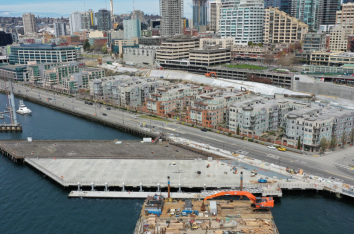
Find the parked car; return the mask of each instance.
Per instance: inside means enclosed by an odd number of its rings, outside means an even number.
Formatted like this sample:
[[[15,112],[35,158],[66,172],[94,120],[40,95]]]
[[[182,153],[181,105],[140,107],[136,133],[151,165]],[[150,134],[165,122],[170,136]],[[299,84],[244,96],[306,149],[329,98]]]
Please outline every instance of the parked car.
[[[202,129],[201,130],[201,131],[206,132],[208,131],[206,130],[208,129],[204,128]]]
[[[138,117],[135,115],[133,115],[132,118],[136,119]]]
[[[108,110],[111,110],[111,108],[109,107],[105,108]]]
[[[88,104],[90,103],[86,101],[83,103]]]
[[[91,102],[89,103],[87,104],[89,105],[93,105],[93,103]]]
[[[107,114],[106,113],[102,113],[103,116],[107,116]]]
[[[276,149],[276,147],[272,145],[267,147],[270,149]]]
[[[267,180],[262,178],[261,177],[258,181],[258,183],[267,183]]]

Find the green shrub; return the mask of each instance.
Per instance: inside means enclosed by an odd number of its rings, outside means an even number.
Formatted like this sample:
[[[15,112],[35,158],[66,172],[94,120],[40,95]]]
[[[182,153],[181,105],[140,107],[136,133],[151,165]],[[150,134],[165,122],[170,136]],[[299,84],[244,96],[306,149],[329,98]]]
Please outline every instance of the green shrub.
[[[253,139],[248,139],[249,142],[253,142]]]

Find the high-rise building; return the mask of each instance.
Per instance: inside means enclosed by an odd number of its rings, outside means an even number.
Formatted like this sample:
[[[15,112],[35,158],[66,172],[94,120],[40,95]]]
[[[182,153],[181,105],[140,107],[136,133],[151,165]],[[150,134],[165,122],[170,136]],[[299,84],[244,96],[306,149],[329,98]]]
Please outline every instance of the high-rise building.
[[[0,31],[0,46],[4,46],[12,44],[13,42],[12,34],[8,33],[3,32],[5,31]]]
[[[342,10],[336,12],[336,24],[342,26],[342,28],[353,28],[353,24],[354,16],[353,18],[354,12],[354,3],[349,2],[351,3],[342,4]]]
[[[141,37],[141,23],[139,19],[134,19],[136,20],[123,20],[124,34],[124,39],[132,39],[132,37]]]
[[[183,5],[183,0],[160,0],[160,4],[161,26],[161,35],[171,37],[177,34],[181,34],[182,32],[182,27]]]
[[[74,32],[79,32],[82,28],[82,13],[75,11],[69,17],[70,31],[70,35],[74,35]]]
[[[134,10],[131,14],[131,19],[133,20],[138,19],[141,21],[139,22],[143,22],[145,21],[144,16],[144,12],[139,10]]]
[[[258,43],[262,43],[263,33],[264,11],[264,0],[231,0],[226,2],[222,2],[220,10],[219,31],[222,38],[226,38],[233,37],[235,40],[235,44],[246,44],[249,42]]]
[[[336,12],[340,10],[341,6],[341,1],[343,0],[321,0],[322,2],[322,10],[321,25],[331,25],[335,24],[336,20]]]
[[[208,1],[206,0],[193,0],[193,22],[195,27],[202,26],[206,26],[207,24],[207,5]]]
[[[214,32],[218,32],[219,30],[220,11],[221,4],[221,0],[216,0],[215,2],[211,2],[210,5],[210,30],[213,30]]]
[[[296,10],[295,5],[296,7],[297,0],[281,0],[280,3],[280,10],[285,12],[291,16],[294,17],[296,16]]]
[[[57,37],[65,36],[66,34],[66,23],[60,22],[55,22],[54,25],[54,36]]]
[[[347,51],[348,43],[348,37],[353,34],[353,28],[342,28],[342,26],[338,25],[330,31],[329,48],[332,51]]]
[[[97,30],[102,31],[107,31],[111,29],[112,29],[112,23],[111,18],[110,11],[103,9],[101,9],[95,14],[97,22]]]
[[[322,7],[323,1],[321,0],[297,0],[296,6],[295,7],[296,11],[296,15],[295,17],[308,25],[310,30],[316,30],[318,29],[321,22],[322,16]]]
[[[27,14],[23,14],[22,19],[23,19],[24,33],[27,34],[36,33],[37,31],[37,27],[35,17],[36,16],[30,13],[25,13]]]
[[[265,8],[272,7],[276,7],[280,8],[281,4],[281,0],[264,0],[264,6]]]
[[[282,11],[277,8],[270,7],[265,10],[264,32],[263,39],[263,43],[292,43],[296,41],[302,41],[305,35],[308,31],[308,25]]]

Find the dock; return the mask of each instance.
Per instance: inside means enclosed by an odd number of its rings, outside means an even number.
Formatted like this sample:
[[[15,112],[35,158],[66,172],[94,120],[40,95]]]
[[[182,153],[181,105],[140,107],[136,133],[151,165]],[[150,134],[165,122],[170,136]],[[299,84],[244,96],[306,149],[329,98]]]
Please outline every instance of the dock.
[[[150,196],[159,195],[166,197],[167,197],[167,192],[132,192],[128,191],[124,192],[120,191],[71,191],[69,195],[67,196],[70,198],[104,198],[111,199],[124,198],[128,199],[132,198],[137,199],[145,199]],[[200,193],[192,193],[174,192],[176,193],[171,193],[171,198],[178,199],[184,199],[188,198],[192,199],[196,198],[200,198]]]
[[[0,132],[22,132],[22,126],[18,124],[0,124]]]

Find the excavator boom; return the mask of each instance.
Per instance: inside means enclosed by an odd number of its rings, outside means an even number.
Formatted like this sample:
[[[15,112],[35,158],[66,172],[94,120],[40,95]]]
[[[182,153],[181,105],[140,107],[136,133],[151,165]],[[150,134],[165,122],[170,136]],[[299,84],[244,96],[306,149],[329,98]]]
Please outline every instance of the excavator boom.
[[[216,194],[209,196],[208,196],[205,198],[203,203],[205,203],[206,200],[221,196],[229,195],[236,196],[245,196],[249,198],[252,202],[256,208],[270,208],[274,207],[274,201],[272,197],[265,197],[259,198],[255,197],[252,193],[245,191],[226,191],[224,192],[216,193]]]

